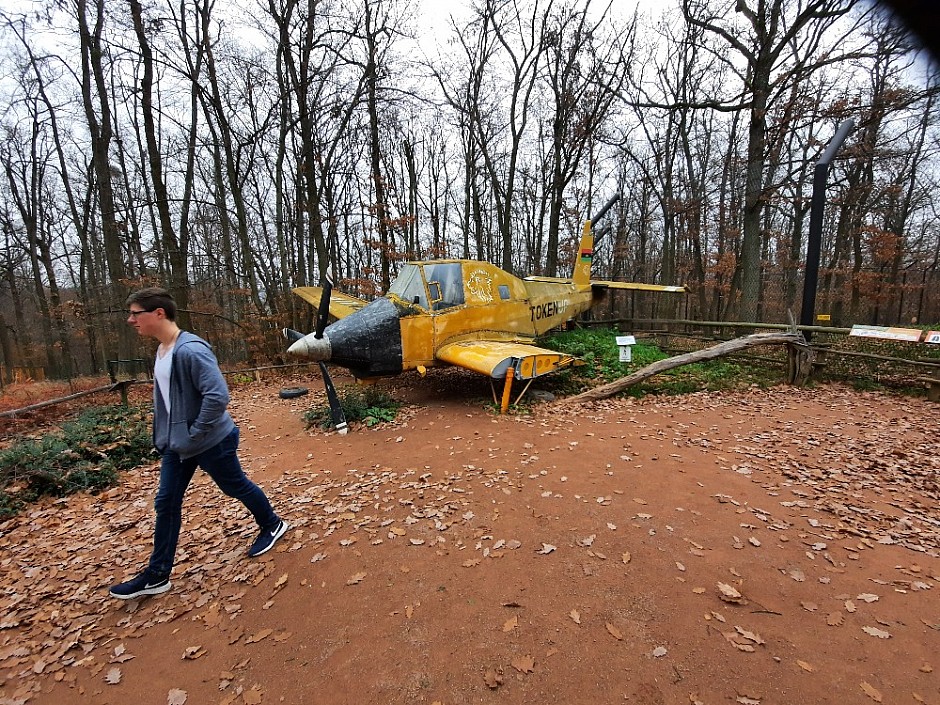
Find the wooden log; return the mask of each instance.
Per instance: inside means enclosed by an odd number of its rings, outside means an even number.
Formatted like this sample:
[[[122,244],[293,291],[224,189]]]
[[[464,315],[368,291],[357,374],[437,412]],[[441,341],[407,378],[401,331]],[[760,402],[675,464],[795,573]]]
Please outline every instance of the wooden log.
[[[929,401],[936,402],[940,402],[940,379],[927,377],[923,377],[916,380],[927,385],[927,397]]]
[[[0,413],[0,418],[16,417],[19,414],[40,409],[63,402],[76,399],[93,394],[105,391],[121,391],[123,396],[126,392],[127,386],[136,382],[136,380],[125,380],[125,381],[114,383],[75,393],[64,397],[48,400],[6,412]]]
[[[608,398],[648,378],[665,371],[684,365],[712,359],[753,347],[774,344],[806,345],[803,336],[799,333],[777,331],[773,332],[753,334],[721,343],[712,347],[655,362],[618,380],[587,391],[562,401],[561,403],[593,401]]]

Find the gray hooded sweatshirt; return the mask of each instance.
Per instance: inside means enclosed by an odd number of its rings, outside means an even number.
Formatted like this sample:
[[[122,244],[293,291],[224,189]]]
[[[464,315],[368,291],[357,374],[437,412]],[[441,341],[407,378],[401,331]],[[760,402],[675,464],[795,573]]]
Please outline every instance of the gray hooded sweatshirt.
[[[161,454],[171,450],[184,459],[194,457],[218,444],[234,430],[235,424],[227,409],[229,398],[227,385],[218,365],[217,359],[206,341],[191,333],[182,330],[175,344],[171,367],[169,396],[171,409],[168,415],[158,384],[154,381],[154,403],[153,444]]]

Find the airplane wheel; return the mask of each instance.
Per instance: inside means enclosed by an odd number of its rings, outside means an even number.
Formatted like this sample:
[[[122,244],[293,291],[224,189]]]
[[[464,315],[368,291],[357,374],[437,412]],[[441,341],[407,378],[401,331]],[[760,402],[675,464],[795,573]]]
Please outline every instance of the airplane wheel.
[[[304,387],[292,387],[280,389],[279,396],[282,399],[293,399],[308,394],[308,389]]]

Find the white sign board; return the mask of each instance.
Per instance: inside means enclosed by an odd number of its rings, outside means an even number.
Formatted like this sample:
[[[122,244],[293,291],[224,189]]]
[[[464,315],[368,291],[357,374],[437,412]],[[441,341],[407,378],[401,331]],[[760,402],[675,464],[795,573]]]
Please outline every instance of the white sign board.
[[[926,335],[924,342],[932,344],[940,344],[940,331],[929,331]]]
[[[854,325],[850,332],[850,336],[876,338],[902,341],[919,342],[924,331],[916,329],[897,328],[889,327]]]
[[[620,349],[619,362],[632,362],[632,345],[636,344],[635,336],[631,335],[627,335],[625,336],[617,336],[616,341]]]

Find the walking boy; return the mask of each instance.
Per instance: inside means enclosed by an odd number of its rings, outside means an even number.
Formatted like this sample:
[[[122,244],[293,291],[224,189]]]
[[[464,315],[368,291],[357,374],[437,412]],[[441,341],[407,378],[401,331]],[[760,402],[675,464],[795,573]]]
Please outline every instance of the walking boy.
[[[147,568],[135,577],[110,588],[110,595],[119,599],[129,599],[166,592],[171,587],[170,578],[181,528],[183,497],[197,467],[201,467],[224,493],[241,501],[252,514],[261,531],[247,553],[253,558],[269,551],[288,528],[287,523],[278,517],[263,491],[246,476],[237,457],[239,431],[228,411],[229,395],[226,383],[208,343],[194,334],[181,330],[176,323],[176,303],[166,289],[151,287],[134,292],[127,300],[128,323],[142,336],[153,338],[159,342],[154,369],[154,402],[153,443],[162,456],[159,487],[155,501],[154,547]]]

